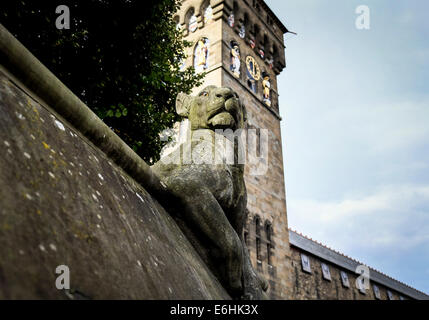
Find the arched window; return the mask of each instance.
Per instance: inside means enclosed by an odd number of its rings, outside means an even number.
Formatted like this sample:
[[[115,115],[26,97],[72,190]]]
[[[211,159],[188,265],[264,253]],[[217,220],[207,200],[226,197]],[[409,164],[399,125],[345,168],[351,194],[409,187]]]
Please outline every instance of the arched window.
[[[267,242],[271,242],[272,234],[272,227],[270,222],[268,221],[267,220],[265,227],[266,236]]]
[[[234,1],[233,5],[233,9],[228,18],[228,23],[231,28],[233,28],[235,26],[235,22],[237,17],[238,9],[238,5],[236,1]]]
[[[260,27],[256,24],[254,24],[253,29],[253,33],[255,44],[255,45],[259,43],[260,42],[259,35],[260,31]]]
[[[244,39],[245,38],[249,28],[248,27],[249,22],[249,18],[247,13],[244,13],[243,20],[240,25],[239,28],[239,33],[238,33],[240,38]]]
[[[237,1],[234,1],[233,6],[233,11],[234,15],[236,15],[237,17],[238,11],[238,5]]]
[[[265,227],[266,236],[267,244],[267,261],[268,265],[272,265],[272,251],[273,247],[272,240],[272,227],[270,222],[268,221],[267,220]]]
[[[258,12],[260,8],[258,1],[257,0],[253,0],[252,3],[252,5]]]
[[[176,26],[176,30],[180,30],[181,28],[180,19],[181,18],[177,15],[173,17],[173,20]]]
[[[261,261],[261,244],[260,233],[261,235],[260,228],[260,219],[258,215],[256,215],[255,218],[255,224],[256,242],[256,256],[258,261]]]
[[[245,12],[243,18],[243,23],[246,28],[250,27],[249,26],[249,16],[247,12]]]
[[[203,18],[204,25],[207,25],[213,22],[213,10],[210,4],[210,0],[205,0],[201,6],[201,15]]]
[[[190,32],[195,32],[197,29],[198,25],[197,18],[195,14],[195,10],[192,6],[187,12],[185,16],[185,21],[187,28],[189,31]]]
[[[262,59],[265,59],[266,53],[268,52],[269,48],[269,42],[267,34],[264,34],[263,41],[260,45],[259,50],[259,54]]]
[[[260,238],[256,238],[256,252],[257,260],[260,261],[261,261],[261,243]]]
[[[273,48],[273,59],[276,61],[278,58],[278,49],[276,45],[274,43]]]
[[[254,220],[255,224],[255,230],[256,236],[260,236],[260,217],[257,215],[256,215]]]

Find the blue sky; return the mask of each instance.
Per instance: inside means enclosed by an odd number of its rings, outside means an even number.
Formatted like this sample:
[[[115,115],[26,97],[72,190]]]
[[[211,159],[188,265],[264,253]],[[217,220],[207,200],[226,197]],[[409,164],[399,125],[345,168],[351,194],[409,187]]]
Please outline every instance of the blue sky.
[[[424,292],[429,293],[429,32],[429,2],[418,0],[397,1],[381,0],[356,1],[351,0],[265,0],[270,7],[290,30],[297,32],[299,36],[285,35],[287,67],[279,77],[280,111],[283,118],[282,126],[286,190],[289,226]],[[367,5],[370,10],[370,30],[359,30],[355,28],[356,8],[360,5]]]

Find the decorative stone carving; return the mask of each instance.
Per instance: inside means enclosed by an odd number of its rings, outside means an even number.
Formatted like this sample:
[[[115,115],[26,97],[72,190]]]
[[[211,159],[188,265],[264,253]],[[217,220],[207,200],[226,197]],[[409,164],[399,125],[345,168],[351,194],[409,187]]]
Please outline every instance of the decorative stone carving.
[[[197,18],[194,13],[190,18],[189,21],[189,30],[190,32],[194,32],[196,31],[198,26]]]
[[[248,251],[242,238],[244,225],[247,217],[247,195],[243,177],[244,165],[239,160],[242,153],[241,144],[234,146],[234,136],[224,135],[214,130],[221,129],[244,130],[246,118],[246,112],[236,93],[229,88],[223,87],[207,86],[196,96],[189,96],[185,94],[179,94],[176,101],[176,109],[178,114],[189,119],[190,124],[189,139],[155,164],[152,168],[171,194],[171,208],[167,209],[173,213],[179,225],[193,244],[203,259],[210,267],[234,299],[259,299],[266,298],[265,292],[269,285],[257,275],[251,264]]]
[[[211,6],[210,5],[205,9],[204,14],[204,24],[206,25],[211,23],[212,21],[213,23],[213,10]]]
[[[253,39],[249,39],[249,44],[252,49],[254,49],[256,45],[255,40]]]
[[[232,28],[234,27],[235,23],[235,17],[233,13],[231,13],[228,18],[228,25]]]
[[[235,77],[237,78],[241,78],[240,77],[241,59],[239,46],[238,45],[235,41],[231,41],[231,60],[230,69]]]
[[[243,39],[245,38],[246,34],[246,29],[243,23],[240,27],[239,32],[239,37]]]
[[[263,87],[263,101],[267,106],[271,106],[271,100],[270,96],[271,88],[270,78],[268,74],[264,74],[263,77],[262,83]]]
[[[194,55],[194,67],[196,72],[198,73],[208,69],[208,64],[209,50],[208,45],[209,47],[209,40],[206,38],[201,38],[198,42],[195,48]]]

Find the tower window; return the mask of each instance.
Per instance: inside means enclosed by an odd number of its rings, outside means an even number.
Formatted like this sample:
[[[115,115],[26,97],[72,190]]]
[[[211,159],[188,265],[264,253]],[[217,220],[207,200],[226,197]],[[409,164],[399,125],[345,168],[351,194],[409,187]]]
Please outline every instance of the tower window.
[[[210,0],[206,0],[201,7],[202,9],[201,15],[203,16],[204,25],[211,24],[209,23],[213,22],[213,10],[210,4]]]
[[[195,12],[194,8],[190,8],[187,12],[185,16],[185,20],[187,28],[189,31],[190,32],[195,32],[198,27],[197,17],[195,16]]]
[[[255,219],[255,231],[257,236],[260,236],[260,220],[259,216],[256,216]]]
[[[270,222],[268,221],[267,220],[265,228],[267,244],[267,261],[268,265],[272,265],[272,247],[273,249],[272,240],[272,227]]]
[[[256,215],[255,218],[255,224],[256,242],[256,252],[257,260],[260,261],[261,261],[261,246],[260,233],[261,235],[260,228],[260,220],[259,216]]]
[[[256,239],[256,252],[257,260],[260,261],[261,261],[261,244],[260,239],[258,236]]]
[[[265,230],[266,228],[266,238],[268,242],[271,242],[272,230],[272,228],[270,222],[267,222],[266,225]]]

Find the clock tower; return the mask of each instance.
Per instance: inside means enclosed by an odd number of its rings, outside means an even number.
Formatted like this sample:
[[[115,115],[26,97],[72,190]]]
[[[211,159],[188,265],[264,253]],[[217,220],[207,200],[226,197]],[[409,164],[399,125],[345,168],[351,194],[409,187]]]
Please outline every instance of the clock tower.
[[[244,233],[244,238],[248,247],[254,267],[269,283],[270,287],[268,293],[272,299],[287,299],[291,297],[292,278],[285,193],[284,176],[278,97],[277,76],[285,68],[284,35],[288,31],[263,0],[185,0],[174,18],[178,27],[182,29],[187,40],[193,43],[183,67],[194,66],[196,72],[207,72],[204,83],[201,87],[194,89],[195,93],[205,86],[210,85],[231,87],[240,97],[246,108],[248,116],[248,128],[256,130],[256,138],[253,142],[256,149],[256,157],[245,165],[245,179],[248,196],[248,218]]]

